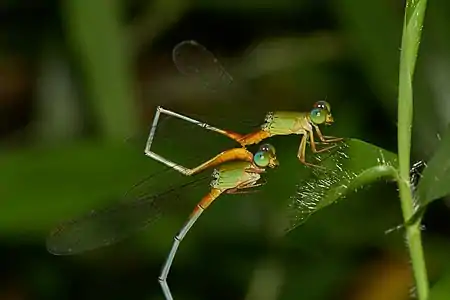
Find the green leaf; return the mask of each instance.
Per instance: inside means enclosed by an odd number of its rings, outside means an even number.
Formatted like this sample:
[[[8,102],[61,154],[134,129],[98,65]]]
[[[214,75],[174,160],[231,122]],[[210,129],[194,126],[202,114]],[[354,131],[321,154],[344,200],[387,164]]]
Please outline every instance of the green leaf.
[[[289,231],[307,221],[310,216],[320,210],[344,198],[347,194],[382,178],[396,179],[397,155],[378,147],[356,139],[347,139],[331,152],[318,155],[317,158],[321,161],[320,166],[327,168],[324,170],[317,168],[311,169],[310,173],[301,180],[297,188],[296,194],[292,196],[289,202]]]
[[[418,205],[418,209],[412,217],[407,223],[409,224],[414,223],[421,218],[426,208],[430,203],[447,195],[450,194],[450,185],[448,184],[450,181],[450,155],[448,154],[450,150],[450,126],[449,126],[437,150],[431,160],[427,164],[427,166],[423,172],[422,177],[417,187],[416,196],[416,200]]]

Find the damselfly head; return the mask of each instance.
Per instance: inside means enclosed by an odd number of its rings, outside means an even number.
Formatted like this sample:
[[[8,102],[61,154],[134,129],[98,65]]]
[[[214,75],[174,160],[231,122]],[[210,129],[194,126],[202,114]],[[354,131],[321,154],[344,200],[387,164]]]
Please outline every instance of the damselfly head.
[[[255,154],[253,158],[255,165],[261,168],[269,167],[274,168],[274,167],[279,165],[279,163],[276,157],[276,154],[275,147],[270,144],[263,144]]]
[[[331,107],[329,103],[327,101],[321,100],[322,101],[317,101],[314,105],[313,107],[315,108],[324,109],[328,111],[330,114],[331,112]]]
[[[259,151],[271,152],[274,156],[276,153],[276,151],[274,146],[270,144],[262,144],[264,145],[260,146]]]
[[[334,120],[331,113],[331,107],[329,103],[325,101],[317,101],[314,105],[309,117],[311,121],[312,122],[317,125],[323,124],[327,125],[331,125],[334,121]]]

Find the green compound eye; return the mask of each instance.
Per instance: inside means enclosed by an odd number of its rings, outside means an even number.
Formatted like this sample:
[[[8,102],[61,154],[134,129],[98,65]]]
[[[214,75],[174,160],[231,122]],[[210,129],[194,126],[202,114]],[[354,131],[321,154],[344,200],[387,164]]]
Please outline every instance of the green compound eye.
[[[275,147],[270,144],[265,144],[260,147],[259,151],[268,152],[272,154],[273,155],[277,154],[276,153]]]
[[[312,107],[321,109],[325,109],[329,112],[331,112],[331,107],[329,103],[325,101],[317,101],[314,105],[314,106]]]
[[[270,153],[268,152],[263,151],[259,151],[255,154],[253,159],[255,164],[259,167],[263,168],[268,166],[270,161]]]
[[[324,109],[318,108],[314,108],[310,113],[310,118],[313,123],[318,124],[322,124],[326,121],[326,117],[328,113],[328,111]]]

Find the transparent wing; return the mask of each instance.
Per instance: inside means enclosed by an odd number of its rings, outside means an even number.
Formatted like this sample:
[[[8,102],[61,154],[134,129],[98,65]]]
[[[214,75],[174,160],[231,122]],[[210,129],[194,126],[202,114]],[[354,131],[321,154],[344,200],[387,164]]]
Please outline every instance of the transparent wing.
[[[172,187],[160,193],[153,194],[148,190],[156,183],[150,179],[155,176],[152,176],[140,182],[126,193],[123,200],[110,207],[92,211],[82,217],[62,223],[51,232],[47,239],[47,248],[50,253],[57,255],[72,255],[101,247],[110,245],[128,237],[139,230],[144,228],[153,222],[159,219],[161,215],[169,210],[180,198],[184,198],[194,187],[203,185],[207,190],[207,182],[210,176],[204,176],[175,187]]]
[[[193,79],[200,81],[202,85],[210,91],[216,93],[212,97],[219,98],[226,101],[215,101],[211,108],[216,111],[218,115],[205,117],[201,115],[189,113],[192,117],[196,117],[219,126],[217,123],[228,124],[241,124],[245,127],[249,127],[254,130],[262,125],[266,112],[266,108],[262,109],[262,104],[259,99],[255,99],[253,93],[240,83],[236,84],[233,78],[226,70],[213,53],[204,46],[197,42],[192,40],[187,40],[179,43],[172,49],[172,59],[179,72]],[[219,117],[224,115],[224,111],[231,111],[232,115],[228,114],[227,118]],[[230,110],[233,106],[239,106],[240,109]],[[258,104],[258,109],[255,109],[255,100]],[[241,130],[239,127],[233,130]]]
[[[212,53],[203,46],[195,41],[191,40],[183,41],[175,46],[172,52],[172,56],[174,63],[179,71],[184,75],[196,77],[199,79],[210,88],[214,88],[219,85],[228,85],[233,82],[233,78],[224,68]]]

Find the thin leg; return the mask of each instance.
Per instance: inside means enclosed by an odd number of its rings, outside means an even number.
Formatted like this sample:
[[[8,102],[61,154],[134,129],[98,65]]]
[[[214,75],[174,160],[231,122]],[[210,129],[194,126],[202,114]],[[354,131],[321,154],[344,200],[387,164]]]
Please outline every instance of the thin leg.
[[[343,138],[339,138],[330,136],[323,136],[321,132],[319,127],[317,125],[313,124],[314,127],[319,138],[321,142],[325,143],[329,143],[336,142],[343,140]]]
[[[236,189],[235,190],[231,190],[231,191],[226,193],[236,195],[241,194],[247,194],[261,192],[258,190],[240,190]],[[255,187],[262,185],[263,184],[257,184],[259,185],[255,185]]]
[[[194,210],[190,216],[188,220],[175,237],[170,251],[159,277],[159,281],[164,295],[166,300],[173,300],[167,281],[167,277],[179,246],[183,239],[194,224],[203,212],[220,194],[224,192],[224,190],[216,189],[212,189],[199,203]]]
[[[160,107],[158,107],[146,145],[145,150],[144,149],[145,155],[187,176],[195,174],[210,167],[232,160],[242,160],[251,162],[253,159],[253,154],[243,148],[237,148],[225,151],[217,155],[213,158],[192,169],[185,167],[163,157],[155,152],[151,151],[151,147],[155,134],[160,115],[162,113],[175,116],[194,123],[205,128],[215,131],[214,127],[207,127],[208,125],[197,121],[184,116],[164,109]],[[204,126],[199,124],[205,124]]]
[[[319,150],[317,150],[316,145],[314,139],[313,131],[309,131],[311,146],[312,151],[315,153],[319,153],[327,151],[335,147],[336,145],[336,144],[323,148]]]
[[[297,157],[299,158],[300,162],[307,166],[315,167],[320,168],[324,168],[324,167],[310,163],[306,162],[305,158],[306,144],[308,137],[308,136],[306,133],[302,135],[302,137],[299,148]],[[311,142],[311,145],[313,145],[313,142]]]
[[[260,169],[253,167],[247,167],[249,168],[245,168],[245,172],[250,173],[256,173],[260,174],[265,173],[265,170],[264,169]]]
[[[226,193],[229,194],[238,194],[249,193],[252,192],[246,189],[248,189],[258,187],[263,185],[267,183],[265,182],[257,183],[253,180],[250,180],[241,184],[235,188],[227,190]]]

